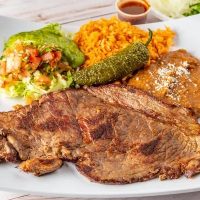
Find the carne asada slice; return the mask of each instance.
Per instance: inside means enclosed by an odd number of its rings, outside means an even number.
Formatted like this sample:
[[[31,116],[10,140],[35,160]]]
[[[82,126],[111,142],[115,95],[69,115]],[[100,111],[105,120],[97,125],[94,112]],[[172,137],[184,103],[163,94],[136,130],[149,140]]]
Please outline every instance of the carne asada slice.
[[[0,113],[0,126],[1,130],[0,143],[0,159],[13,162],[16,160],[21,161],[20,168],[26,172],[30,172],[36,175],[40,175],[55,171],[62,165],[62,161],[67,161],[74,162],[80,172],[89,178],[94,181],[105,183],[122,184],[148,180],[157,177],[164,179],[169,179],[178,178],[184,173],[188,178],[200,172],[200,126],[190,111],[184,108],[167,105],[155,99],[142,91],[116,85],[106,86],[75,90],[71,89],[44,95],[39,101],[35,101],[32,105],[23,107],[18,110],[5,113]]]

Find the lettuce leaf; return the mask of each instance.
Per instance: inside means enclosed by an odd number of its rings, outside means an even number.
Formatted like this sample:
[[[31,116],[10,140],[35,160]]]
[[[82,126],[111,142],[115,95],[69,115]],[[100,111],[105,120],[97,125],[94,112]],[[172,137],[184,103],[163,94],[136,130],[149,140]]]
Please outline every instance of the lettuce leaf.
[[[187,16],[195,15],[200,13],[200,0],[199,3],[193,4],[189,6],[189,10],[182,15]]]
[[[5,92],[9,95],[7,96],[14,97],[24,96],[24,92],[26,88],[26,86],[24,82],[20,81],[16,81],[15,83],[6,87]]]
[[[68,71],[67,74],[66,79],[62,79],[64,78],[59,74],[57,74],[57,78],[53,77],[53,79],[51,83],[51,85],[48,91],[49,92],[51,92],[61,90],[67,88],[68,88],[72,85],[73,81],[73,79],[70,71]]]
[[[75,42],[71,39],[69,35],[67,36],[62,30],[60,25],[56,23],[54,23],[46,26],[40,29],[34,31],[24,32],[19,33],[12,36],[11,36],[5,44],[4,49],[5,51],[8,47],[10,49],[15,49],[16,43],[20,43],[24,45],[30,45],[36,47],[40,51],[45,51],[45,49],[52,49],[61,50],[61,51],[63,55],[63,60],[68,62],[71,66],[75,68],[79,66],[83,63],[85,59],[84,55],[79,49]]]
[[[68,88],[73,84],[73,79],[72,74],[68,71],[66,76],[64,76],[60,74],[53,75],[51,78],[51,83],[49,87],[48,88],[44,86],[38,85],[36,81],[35,80],[42,74],[38,71],[36,71],[33,75],[33,76],[31,79],[30,77],[22,79],[22,81],[18,81],[11,85],[6,87],[5,90],[6,94],[11,97],[23,97],[26,99],[30,98],[34,100],[38,99],[41,95],[51,92],[60,90]]]

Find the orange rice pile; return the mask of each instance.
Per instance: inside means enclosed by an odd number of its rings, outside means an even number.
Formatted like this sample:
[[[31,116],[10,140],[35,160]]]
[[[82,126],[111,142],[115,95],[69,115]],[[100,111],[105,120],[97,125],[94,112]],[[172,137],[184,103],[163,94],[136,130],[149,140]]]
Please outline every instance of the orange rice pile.
[[[127,22],[123,22],[119,20],[115,17],[111,17],[110,19],[105,19],[103,18],[95,21],[91,21],[81,27],[79,32],[76,33],[74,40],[77,44],[81,50],[86,56],[86,60],[84,64],[84,68],[98,62],[103,59],[117,52],[125,47],[129,44],[133,42],[138,41],[146,42],[148,37],[148,31],[145,31],[138,27],[134,26]],[[162,53],[167,53],[172,45],[175,34],[170,28],[167,27],[163,30],[159,29],[155,31],[153,37],[152,41],[148,47],[150,51],[150,60],[153,61],[157,59]]]

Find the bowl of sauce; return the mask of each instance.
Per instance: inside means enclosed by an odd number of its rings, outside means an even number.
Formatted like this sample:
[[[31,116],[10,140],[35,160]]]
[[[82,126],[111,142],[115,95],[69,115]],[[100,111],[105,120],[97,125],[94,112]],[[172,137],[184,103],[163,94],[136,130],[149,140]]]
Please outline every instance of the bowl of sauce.
[[[150,8],[150,4],[145,0],[117,0],[115,4],[115,6],[117,10],[118,14],[118,18],[123,21],[127,21],[132,23],[133,24],[145,23],[148,12],[149,14]]]

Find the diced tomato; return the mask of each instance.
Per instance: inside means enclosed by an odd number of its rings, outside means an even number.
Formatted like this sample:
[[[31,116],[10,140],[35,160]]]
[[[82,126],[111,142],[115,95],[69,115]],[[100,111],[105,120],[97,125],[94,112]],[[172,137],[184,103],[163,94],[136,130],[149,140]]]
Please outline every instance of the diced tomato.
[[[30,55],[29,58],[29,62],[33,63],[37,61],[41,61],[41,58],[36,56]]]
[[[40,65],[41,59],[40,57],[30,56],[29,59],[30,63],[31,61],[30,65],[33,70],[38,69],[36,68]]]
[[[5,75],[6,73],[6,61],[1,61],[0,64],[0,73],[1,75]]]
[[[27,55],[28,53],[29,55],[35,57],[33,56],[37,57],[39,54],[38,50],[33,48],[27,48],[26,51]]]
[[[55,62],[57,62],[61,60],[62,54],[60,51],[55,51],[54,54],[54,58]]]
[[[21,68],[21,73],[23,77],[28,77],[30,75],[30,71],[29,73],[28,70],[24,68]]]
[[[39,53],[37,49],[31,48],[27,48],[26,51],[27,54],[29,54],[29,58],[30,66],[33,70],[37,69],[37,68],[39,65],[41,61],[41,58],[37,56],[39,56]]]
[[[52,67],[56,65],[55,64],[61,60],[62,55],[60,51],[56,51],[52,52],[48,52],[43,55],[42,56],[42,60],[46,62],[50,63],[50,64]]]
[[[43,55],[42,56],[42,60],[45,61],[50,61],[54,59],[54,53],[52,52],[48,52]]]

